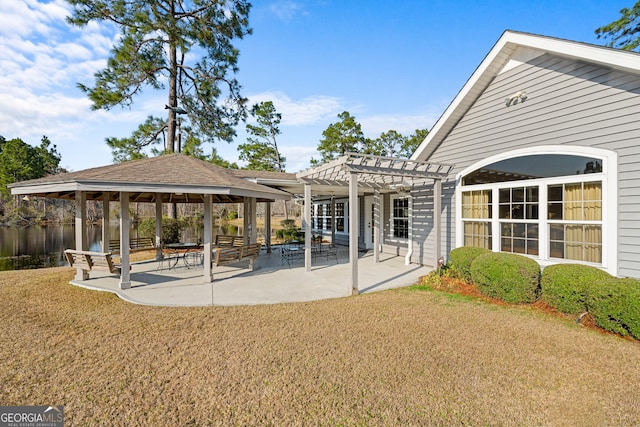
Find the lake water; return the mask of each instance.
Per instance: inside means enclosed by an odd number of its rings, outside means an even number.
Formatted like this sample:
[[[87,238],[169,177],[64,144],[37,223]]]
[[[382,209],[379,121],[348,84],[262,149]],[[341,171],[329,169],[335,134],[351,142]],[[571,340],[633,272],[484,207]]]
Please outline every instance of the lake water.
[[[66,261],[63,253],[65,249],[75,248],[75,225],[50,225],[48,226],[34,226],[18,228],[0,227],[0,271],[49,267],[65,265]],[[102,229],[101,225],[90,225],[87,229],[87,237],[89,244],[89,250],[101,252]],[[203,229],[195,227],[184,230],[182,236],[181,241],[195,242],[203,237]],[[230,234],[237,235],[242,234],[242,230],[230,225],[229,227],[213,227],[214,234]],[[119,239],[119,228],[116,224],[110,227],[110,239]],[[137,237],[137,230],[132,228],[130,237]],[[259,234],[263,230],[258,230]]]

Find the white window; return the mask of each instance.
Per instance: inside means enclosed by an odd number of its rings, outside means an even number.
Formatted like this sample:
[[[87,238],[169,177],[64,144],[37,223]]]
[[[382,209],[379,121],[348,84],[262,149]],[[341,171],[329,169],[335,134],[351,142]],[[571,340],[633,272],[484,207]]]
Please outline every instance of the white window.
[[[391,224],[391,237],[406,239],[409,235],[409,197],[405,197],[395,196],[391,198],[392,203]]]
[[[335,225],[333,221],[332,208],[331,201],[315,203],[312,208],[312,228],[316,230],[322,230],[331,231],[335,226],[335,230],[340,233],[348,231],[348,222],[345,215],[346,203],[343,201],[336,201],[335,206]]]
[[[483,247],[496,251],[519,253],[537,258],[544,264],[563,260],[583,262],[604,267],[616,274],[615,238],[606,236],[614,235],[616,212],[615,207],[616,183],[609,180],[615,169],[615,154],[601,150],[586,148],[556,147],[519,150],[520,151],[486,160],[480,166],[474,165],[459,174],[461,184],[458,188],[458,245]],[[615,221],[606,221],[607,216]]]

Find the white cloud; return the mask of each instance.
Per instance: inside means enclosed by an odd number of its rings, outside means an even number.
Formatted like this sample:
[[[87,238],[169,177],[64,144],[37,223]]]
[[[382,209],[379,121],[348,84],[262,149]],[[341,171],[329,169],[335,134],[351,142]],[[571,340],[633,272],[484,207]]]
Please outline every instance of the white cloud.
[[[273,3],[269,6],[270,11],[276,15],[280,19],[287,22],[291,21],[298,13],[306,14],[304,7],[301,2],[299,2],[288,0],[280,0]]]
[[[359,117],[357,120],[361,124],[363,132],[368,137],[373,138],[377,137],[382,133],[391,130],[395,130],[403,135],[408,136],[414,133],[416,129],[430,129],[433,125],[439,116],[440,113],[430,112],[411,115],[376,115]]]
[[[249,100],[251,105],[261,102],[268,101],[273,102],[277,112],[282,113],[282,126],[304,126],[318,123],[334,117],[345,109],[342,101],[340,98],[325,96],[309,96],[299,100],[293,100],[286,95],[280,92],[266,92],[258,94],[250,95]]]

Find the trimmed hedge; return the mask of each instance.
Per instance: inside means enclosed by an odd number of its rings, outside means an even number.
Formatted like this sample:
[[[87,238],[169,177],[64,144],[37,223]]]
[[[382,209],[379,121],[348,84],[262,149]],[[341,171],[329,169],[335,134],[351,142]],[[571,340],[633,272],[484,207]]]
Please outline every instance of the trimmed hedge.
[[[495,253],[491,252],[478,256],[471,265],[471,276],[473,281],[478,287],[481,293],[511,303],[530,303],[536,301],[540,282],[540,268],[535,260],[519,255],[510,253]]]
[[[608,281],[600,283],[596,283],[590,286],[587,298],[587,305],[589,313],[593,316],[597,325],[603,329],[623,335],[630,335],[636,339],[640,339],[640,281],[632,279],[612,279]]]
[[[484,248],[474,247],[459,247],[451,251],[449,255],[452,270],[469,283],[472,279],[471,274],[471,266],[474,260],[479,256],[491,252],[490,250]]]
[[[541,293],[540,297],[541,301],[551,306],[564,313],[574,315],[578,315],[587,311],[586,299],[588,293],[588,289],[591,284],[606,282],[613,278],[606,272],[595,267],[577,264],[556,264],[544,268],[542,272],[541,285]]]

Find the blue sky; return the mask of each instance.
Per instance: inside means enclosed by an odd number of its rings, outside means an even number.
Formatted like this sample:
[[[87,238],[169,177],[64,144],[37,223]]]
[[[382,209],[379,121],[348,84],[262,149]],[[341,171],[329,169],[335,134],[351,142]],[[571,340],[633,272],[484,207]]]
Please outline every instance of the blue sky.
[[[362,126],[365,135],[372,138],[392,129],[409,136],[415,129],[431,127],[504,31],[508,29],[597,44],[605,43],[595,37],[594,29],[618,18],[620,8],[632,6],[634,0],[439,1],[311,0],[255,0],[249,20],[254,34],[237,43],[241,53],[238,78],[250,103],[271,100],[283,117],[279,141],[280,150],[287,159],[287,171],[294,172],[306,168],[311,157],[318,157],[316,150],[323,131],[343,111],[349,111]],[[65,1],[12,0],[0,2],[0,134],[8,139],[19,137],[35,146],[45,134],[56,144],[62,156],[62,166],[73,171],[112,163],[112,156],[104,138],[128,136],[149,115],[164,117],[165,93],[148,90],[128,109],[116,108],[110,111],[92,111],[90,101],[75,87],[78,82],[91,85],[96,71],[104,67],[115,36],[113,29],[105,25],[92,24],[82,29],[67,26],[65,19],[71,9]],[[237,161],[237,145],[246,141],[243,123],[233,143],[220,142],[215,146],[223,157],[231,161]]]

